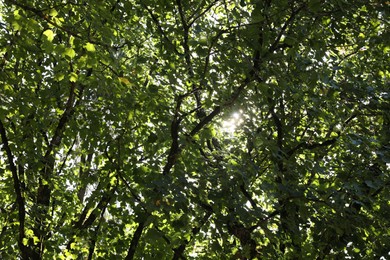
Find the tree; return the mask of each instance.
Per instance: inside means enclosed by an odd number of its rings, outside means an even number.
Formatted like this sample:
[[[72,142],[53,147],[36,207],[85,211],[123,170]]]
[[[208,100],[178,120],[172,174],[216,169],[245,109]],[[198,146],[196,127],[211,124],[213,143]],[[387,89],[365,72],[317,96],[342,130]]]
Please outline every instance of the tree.
[[[266,259],[330,259],[357,258],[378,259],[389,254],[390,234],[389,150],[390,146],[389,58],[388,5],[385,1],[306,0],[302,1],[240,0],[159,1],[145,0],[70,1],[2,0],[0,10],[0,134],[1,138],[0,167],[0,257],[6,259]]]

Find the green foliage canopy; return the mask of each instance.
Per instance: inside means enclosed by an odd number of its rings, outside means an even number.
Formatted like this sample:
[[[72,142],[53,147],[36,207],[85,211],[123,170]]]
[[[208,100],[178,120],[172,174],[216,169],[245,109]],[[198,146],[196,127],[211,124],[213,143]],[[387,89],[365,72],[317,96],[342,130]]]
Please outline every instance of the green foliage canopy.
[[[390,169],[389,34],[387,30],[388,1],[307,0],[302,1],[240,0],[157,1],[147,0],[67,1],[2,0],[0,11],[0,257],[6,259],[323,259],[365,258],[376,259],[388,255],[390,242]]]

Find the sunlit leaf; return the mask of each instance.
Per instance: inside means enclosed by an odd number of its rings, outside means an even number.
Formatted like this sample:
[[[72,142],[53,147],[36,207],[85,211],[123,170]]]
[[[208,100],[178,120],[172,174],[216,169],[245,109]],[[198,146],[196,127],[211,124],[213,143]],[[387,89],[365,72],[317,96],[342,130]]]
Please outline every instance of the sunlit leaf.
[[[94,44],[88,42],[88,43],[85,44],[85,49],[90,52],[95,52],[96,50]]]
[[[43,32],[43,34],[47,37],[48,41],[49,41],[51,42],[54,38],[54,32],[51,30],[49,29]]]
[[[63,55],[67,56],[72,59],[73,58],[76,56],[76,53],[74,49],[70,48],[66,48],[63,54]]]

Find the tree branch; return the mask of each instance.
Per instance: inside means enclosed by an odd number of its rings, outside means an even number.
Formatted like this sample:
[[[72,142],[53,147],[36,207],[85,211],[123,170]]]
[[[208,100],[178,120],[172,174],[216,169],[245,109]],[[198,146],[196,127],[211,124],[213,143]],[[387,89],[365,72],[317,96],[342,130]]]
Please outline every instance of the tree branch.
[[[176,54],[181,55],[182,55],[177,49],[176,47],[169,38],[166,34],[161,25],[157,17],[152,11],[153,10],[149,9],[147,5],[143,4],[142,5],[147,11],[151,17],[153,21],[156,25],[158,29],[158,30],[162,35],[166,42],[166,43],[170,45]]]
[[[66,248],[68,251],[71,247],[72,242],[74,241],[75,235],[76,234],[80,231],[88,228],[93,225],[93,224],[98,217],[99,215],[99,210],[101,215],[103,211],[105,211],[117,189],[117,184],[116,186],[111,188],[108,192],[104,193],[98,204],[92,211],[87,218],[87,215],[90,209],[87,203],[87,205],[82,212],[77,222],[73,223],[73,232],[67,244]]]
[[[213,7],[219,0],[215,0],[209,4],[205,9],[198,14],[199,15],[194,16],[199,10],[200,12],[201,6],[198,7],[192,15],[191,14],[189,18],[188,26],[192,26],[192,25],[195,21],[201,17]]]
[[[320,147],[324,147],[329,146],[335,143],[338,139],[339,138],[334,138],[325,141],[321,143],[309,143],[303,142],[299,144],[292,149],[288,152],[287,151],[287,156],[290,157],[298,150],[302,148],[305,149],[311,150]]]
[[[250,228],[246,228],[243,224],[237,221],[228,221],[227,226],[229,233],[233,235],[239,239],[242,248],[249,253],[250,259],[254,259],[254,258],[258,257],[258,253],[256,249],[256,241],[252,238],[251,234],[252,230]],[[237,254],[241,255],[240,253]]]
[[[104,208],[101,212],[99,222],[95,229],[95,231],[90,240],[91,245],[90,245],[89,249],[88,258],[86,259],[91,260],[93,259],[93,254],[95,250],[97,237],[99,232],[100,227],[102,223],[104,220],[104,214],[106,210],[106,208]]]
[[[207,211],[205,215],[201,221],[200,221],[199,225],[193,228],[192,227],[191,236],[189,240],[185,240],[182,244],[173,249],[174,253],[172,260],[177,260],[181,258],[185,258],[183,256],[184,250],[185,252],[186,247],[190,242],[200,231],[203,225],[207,222],[210,217],[212,213],[211,211]]]
[[[143,231],[145,227],[146,222],[148,217],[146,217],[145,220],[144,220],[139,223],[137,228],[134,234],[129,247],[128,252],[125,258],[125,260],[132,260],[134,257],[136,250],[138,244],[141,237]]]
[[[281,38],[289,26],[293,23],[296,16],[306,5],[306,3],[303,3],[300,7],[295,10],[292,11],[291,15],[286,22],[285,22],[280,31],[274,42],[269,49],[269,53],[271,54],[280,46],[278,46],[280,42]]]
[[[248,200],[251,204],[251,206],[255,209],[257,208],[257,204],[253,199],[249,193],[245,188],[244,184],[241,184],[240,187],[241,192],[243,193],[246,199],[248,199]]]
[[[171,146],[170,148],[167,162],[163,170],[163,175],[167,175],[176,162],[178,154],[181,152],[181,148],[179,146],[179,138],[180,124],[183,118],[179,115],[181,104],[185,96],[186,95],[179,95],[177,99],[175,112],[174,117],[171,123],[171,135],[172,141]]]
[[[14,157],[10,148],[5,128],[2,121],[0,119],[0,133],[3,145],[3,149],[5,150],[9,164],[9,168],[12,174],[15,193],[16,195],[16,202],[18,206],[18,218],[19,224],[18,245],[21,252],[22,259],[29,259],[30,255],[29,252],[30,250],[24,245],[23,240],[25,237],[25,229],[24,231],[25,223],[25,213],[26,215],[25,206],[25,201],[22,194],[21,186],[16,166],[14,162]]]

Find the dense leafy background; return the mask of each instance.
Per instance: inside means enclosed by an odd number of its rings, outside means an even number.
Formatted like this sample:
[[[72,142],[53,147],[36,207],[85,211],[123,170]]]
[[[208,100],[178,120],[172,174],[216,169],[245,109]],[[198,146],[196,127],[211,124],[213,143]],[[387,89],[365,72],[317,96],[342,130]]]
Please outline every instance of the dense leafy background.
[[[1,142],[0,163],[0,258],[5,259],[287,259],[377,259],[388,256],[390,241],[390,178],[389,174],[390,122],[388,1],[306,0],[302,1],[242,0],[168,0],[46,1],[2,0],[0,4],[0,125]]]

